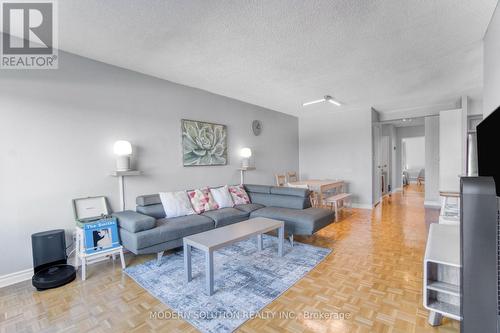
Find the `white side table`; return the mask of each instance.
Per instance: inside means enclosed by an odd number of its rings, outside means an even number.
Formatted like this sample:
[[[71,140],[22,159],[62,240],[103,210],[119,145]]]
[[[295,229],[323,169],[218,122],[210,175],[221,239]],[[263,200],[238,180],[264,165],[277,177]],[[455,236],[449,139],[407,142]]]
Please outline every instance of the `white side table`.
[[[435,326],[440,325],[442,316],[457,320],[461,320],[460,311],[460,271],[461,267],[460,256],[460,226],[432,223],[430,226],[424,259],[423,290],[423,306],[430,311],[428,321],[430,325]]]
[[[122,246],[116,247],[111,249],[89,254],[85,253],[85,248],[84,233],[82,228],[77,226],[76,229],[75,254],[75,267],[78,268],[80,259],[81,263],[81,268],[82,280],[86,280],[86,265],[105,260],[110,255],[114,261],[116,254],[120,255],[122,269],[126,268]]]

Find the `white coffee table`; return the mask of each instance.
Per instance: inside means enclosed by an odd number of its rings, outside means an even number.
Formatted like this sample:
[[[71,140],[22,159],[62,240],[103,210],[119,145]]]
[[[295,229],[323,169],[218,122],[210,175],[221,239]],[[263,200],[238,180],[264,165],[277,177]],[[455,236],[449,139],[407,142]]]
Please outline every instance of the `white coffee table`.
[[[262,250],[263,245],[262,240],[262,234],[274,230],[278,229],[278,255],[283,257],[284,235],[284,222],[271,219],[258,217],[254,218],[227,226],[188,236],[183,238],[185,275],[187,283],[192,280],[191,259],[191,247],[194,247],[205,252],[206,286],[206,291],[207,295],[213,295],[214,285],[213,251],[226,246],[252,237],[257,235],[257,244],[258,250]]]

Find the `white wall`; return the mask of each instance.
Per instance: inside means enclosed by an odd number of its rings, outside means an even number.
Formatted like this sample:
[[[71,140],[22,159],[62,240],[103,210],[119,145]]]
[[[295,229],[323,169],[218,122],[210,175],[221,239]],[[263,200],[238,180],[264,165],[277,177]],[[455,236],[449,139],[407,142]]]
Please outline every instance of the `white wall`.
[[[413,138],[404,138],[403,140],[405,144],[406,149],[405,150],[405,158],[406,164],[405,168],[412,170],[419,170],[425,168],[425,137],[415,137]]]
[[[372,201],[372,150],[371,113],[369,108],[364,110],[348,111],[337,109],[327,112],[318,113],[307,110],[307,114],[300,117],[299,125],[300,147],[300,165],[301,177],[320,179],[344,179],[348,184],[348,191],[354,194],[353,202],[362,207],[371,207]]]
[[[113,142],[118,139],[129,139],[134,145],[134,163],[145,175],[126,179],[127,207],[133,209],[136,195],[204,186],[239,182],[239,148],[246,146],[253,148],[257,170],[247,173],[247,183],[273,184],[275,173],[287,170],[298,170],[298,118],[195,89],[183,86],[60,52],[60,70],[2,70],[0,77],[0,201],[1,223],[0,242],[4,255],[0,256],[0,275],[30,268],[32,264],[30,234],[60,227],[71,231],[74,225],[71,198],[104,195],[108,197],[113,209],[118,209],[118,180],[109,175],[116,165],[112,150]],[[229,165],[213,167],[182,167],[180,122],[181,118],[209,121],[228,125]],[[256,138],[251,131],[251,121],[259,118],[263,123],[263,133]]]
[[[500,106],[500,93],[499,95],[500,87],[500,9],[497,7],[491,20],[484,38],[483,45],[484,49],[483,54],[484,59],[483,74],[483,78],[484,82],[483,87],[483,112],[484,118]]]
[[[425,173],[426,171],[425,180],[425,204],[428,206],[435,206],[440,204],[439,187],[439,116],[425,117]]]
[[[460,180],[459,175],[464,174],[463,166],[465,166],[464,143],[464,119],[462,109],[457,110],[451,110],[441,111],[439,118],[439,155],[439,190],[447,192],[460,192]]]

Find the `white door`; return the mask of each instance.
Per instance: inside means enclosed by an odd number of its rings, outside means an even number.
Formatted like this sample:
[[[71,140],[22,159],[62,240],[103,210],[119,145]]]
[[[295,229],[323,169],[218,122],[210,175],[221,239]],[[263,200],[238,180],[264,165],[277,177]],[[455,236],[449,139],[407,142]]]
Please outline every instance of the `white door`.
[[[380,168],[381,152],[380,146],[381,136],[381,129],[380,125],[376,124],[373,127],[373,147],[372,145],[373,153],[373,169],[372,173],[373,181],[373,191],[372,189],[373,197],[373,202],[375,206],[380,200],[382,194],[381,189],[381,172]]]

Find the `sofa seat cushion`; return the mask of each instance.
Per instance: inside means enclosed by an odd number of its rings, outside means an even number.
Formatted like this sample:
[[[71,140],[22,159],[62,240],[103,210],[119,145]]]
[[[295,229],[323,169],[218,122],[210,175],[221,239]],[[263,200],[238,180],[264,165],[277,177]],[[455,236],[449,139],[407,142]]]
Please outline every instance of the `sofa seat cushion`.
[[[251,204],[242,204],[234,206],[236,209],[249,213],[258,209],[265,207],[264,205],[253,203],[249,203]]]
[[[157,220],[155,228],[140,232],[135,234],[136,235],[135,240],[136,244],[134,244],[137,249],[148,247],[161,243],[181,238],[190,235],[206,231],[214,228],[214,221],[208,217],[200,215],[189,215],[185,216],[172,218],[165,218]]]
[[[251,218],[256,217],[265,217],[283,221],[285,222],[285,228],[287,232],[299,235],[311,235],[334,221],[334,214],[331,210],[319,208],[296,209],[277,207],[265,207],[254,211],[250,215]]]
[[[214,210],[203,213],[202,216],[210,218],[215,222],[215,227],[219,227],[224,226],[243,221],[248,219],[249,213],[238,209],[232,208],[221,208],[223,209]]]

